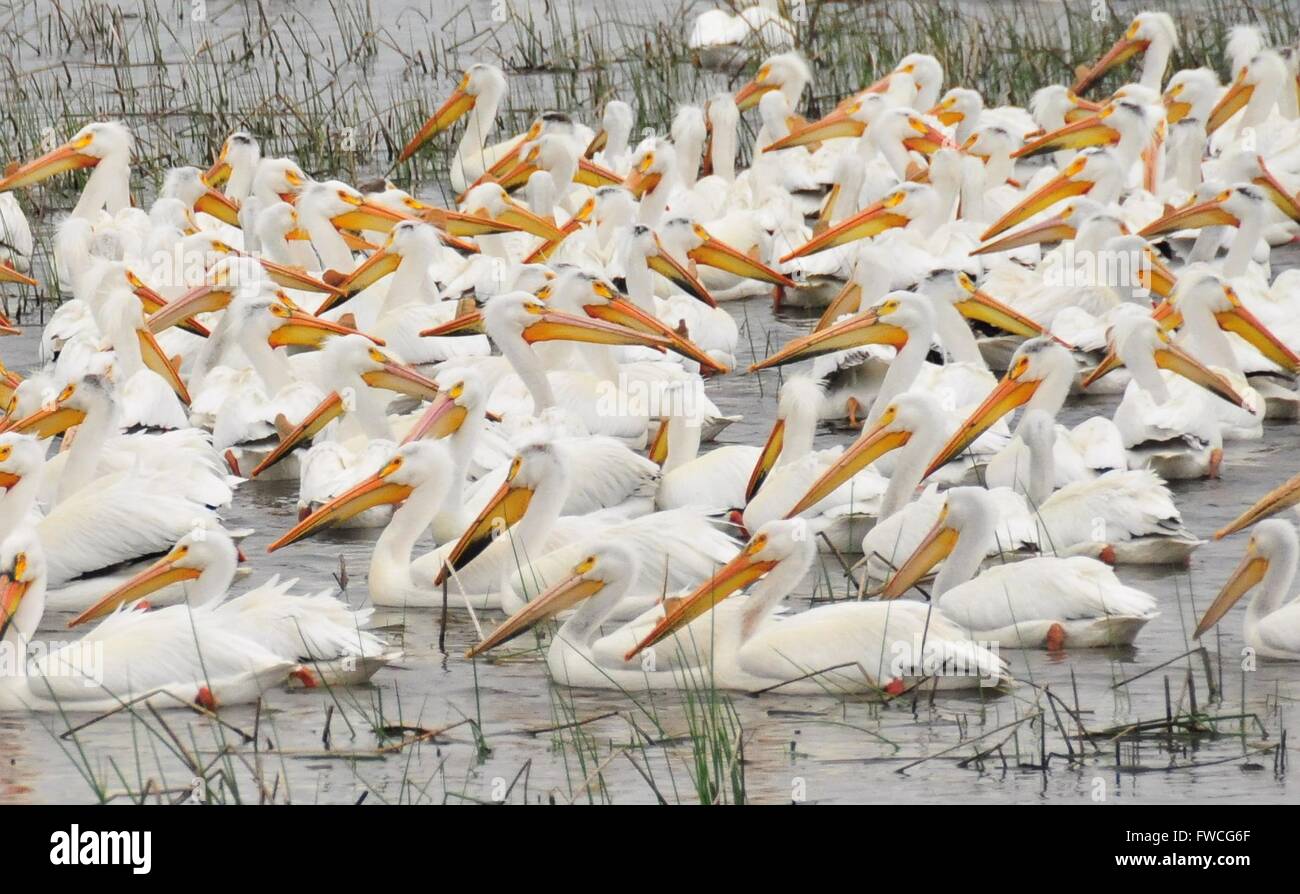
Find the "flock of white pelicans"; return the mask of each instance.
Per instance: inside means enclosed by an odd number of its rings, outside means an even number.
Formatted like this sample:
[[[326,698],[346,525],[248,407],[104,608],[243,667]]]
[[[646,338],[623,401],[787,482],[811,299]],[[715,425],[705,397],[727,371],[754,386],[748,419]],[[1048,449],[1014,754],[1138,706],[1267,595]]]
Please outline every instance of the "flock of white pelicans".
[[[1271,277],[1270,250],[1300,232],[1300,51],[1268,48],[1250,27],[1233,31],[1226,88],[1210,67],[1165,73],[1178,38],[1168,15],[1145,12],[1076,84],[1039,89],[1029,108],[987,107],[974,89],[947,89],[937,59],[917,53],[813,122],[797,114],[813,74],[797,54],[771,56],[740,91],[679,109],[668,134],[631,144],[634,110],[610,100],[596,130],[553,111],[505,142],[491,142],[507,82],[499,68],[475,64],[401,154],[402,161],[466,118],[449,170],[457,206],[437,207],[388,184],[367,194],[339,180],[312,180],[291,159],[264,157],[249,133],[231,134],[211,169],[175,168],[148,212],[131,204],[131,135],[120,123],[96,123],[0,179],[7,280],[24,281],[33,239],[12,193],[71,169],[91,168],[77,204],[55,232],[53,273],[70,293],[43,329],[41,369],[0,377],[0,628],[6,649],[24,651],[50,610],[89,633],[0,678],[0,710],[106,710],[136,698],[213,707],[255,699],[271,686],[357,684],[399,657],[359,609],[276,577],[232,597],[246,557],[219,517],[236,487],[297,478],[299,522],[268,547],[282,551],[333,525],[378,530],[367,580],[372,605],[472,611],[480,655],[559,615],[546,654],[557,685],[670,689],[704,668],[719,688],[898,694],[912,689],[1014,685],[994,646],[1053,650],[1131,644],[1159,609],[1153,596],[1120,582],[1115,565],[1184,563],[1202,541],[1185,527],[1165,480],[1232,474],[1232,444],[1263,437],[1265,420],[1300,416],[1300,269]],[[729,423],[702,384],[733,369],[739,330],[719,301],[760,295],[825,310],[814,327],[753,367],[813,361],[782,384],[776,421],[765,444],[706,447]],[[1289,601],[1300,549],[1290,521],[1260,520],[1300,501],[1300,475],[1266,496],[1216,537],[1254,525],[1243,562],[1199,622],[1200,637],[1249,591],[1244,640],[1265,657],[1300,659],[1300,603]],[[783,612],[820,551],[857,555],[858,598]],[[1080,390],[1122,394],[1116,413],[1066,428],[1056,416]],[[824,423],[861,430],[849,444],[814,450],[814,431]],[[1139,73],[1106,100],[1083,96],[1110,69]],[[741,115],[758,114],[751,166],[737,171]],[[1100,275],[1105,258],[1138,258],[1130,277]],[[101,651],[103,674],[88,686],[87,645]],[[899,666],[899,642],[926,646]]]

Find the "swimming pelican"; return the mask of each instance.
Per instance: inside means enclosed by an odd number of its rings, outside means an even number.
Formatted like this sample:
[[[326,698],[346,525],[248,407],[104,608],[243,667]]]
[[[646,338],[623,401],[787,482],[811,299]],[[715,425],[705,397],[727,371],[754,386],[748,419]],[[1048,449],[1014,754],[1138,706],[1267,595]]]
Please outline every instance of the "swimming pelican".
[[[67,624],[70,628],[108,615],[120,607],[133,605],[160,589],[176,582],[185,582],[187,604],[195,611],[208,611],[212,621],[303,667],[294,674],[307,687],[361,684],[396,656],[378,636],[366,629],[374,609],[354,611],[327,590],[311,595],[292,594],[297,579],[280,581],[279,574],[236,598],[229,595],[240,553],[229,533],[218,524],[198,527],[182,538],[165,556],[118,587]]]
[[[0,543],[0,641],[13,661],[12,673],[0,674],[0,711],[25,710],[62,713],[80,711],[99,713],[118,710],[126,702],[144,701],[156,708],[196,706],[212,711],[221,706],[255,701],[283,682],[294,665],[212,619],[211,613],[175,606],[151,612],[120,611],[104,620],[79,641],[60,647],[30,662],[26,659],[45,610],[47,568],[43,550],[34,530],[19,530]]]
[[[1193,636],[1200,638],[1222,619],[1233,606],[1250,590],[1259,587],[1249,604],[1243,624],[1243,637],[1247,645],[1262,657],[1287,660],[1300,660],[1300,602],[1288,598],[1300,558],[1300,542],[1293,524],[1280,518],[1260,521],[1252,533],[1242,560],[1198,624]]]
[[[995,641],[1008,648],[1034,648],[1099,647],[1132,644],[1142,627],[1155,617],[1156,602],[1149,594],[1123,585],[1108,565],[1088,557],[1041,557],[997,565],[976,576],[995,535],[998,510],[986,490],[975,486],[950,489],[936,525],[883,589],[882,598],[890,601],[903,595],[941,560],[947,559],[929,591],[936,608],[979,641]]]
[[[1011,681],[1003,660],[974,642],[941,612],[918,603],[849,602],[815,608],[776,621],[771,612],[804,577],[816,552],[807,521],[779,520],[764,524],[739,555],[684,599],[675,602],[655,628],[625,656],[631,659],[659,643],[675,633],[712,658],[708,679],[718,688],[821,694],[832,692],[897,696],[913,686],[943,690],[1004,686]],[[695,639],[695,619],[712,611],[709,639]],[[752,583],[750,594],[730,611],[723,600]]]

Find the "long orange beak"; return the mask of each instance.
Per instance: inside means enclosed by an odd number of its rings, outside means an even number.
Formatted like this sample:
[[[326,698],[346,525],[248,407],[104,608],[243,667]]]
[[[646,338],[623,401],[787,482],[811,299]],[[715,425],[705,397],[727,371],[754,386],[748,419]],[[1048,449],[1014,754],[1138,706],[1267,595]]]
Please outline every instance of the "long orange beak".
[[[25,275],[16,270],[10,262],[0,263],[0,282],[13,282],[34,287],[38,285],[38,281],[31,277]]]
[[[399,393],[422,400],[432,400],[440,393],[436,383],[407,365],[385,358],[381,367],[361,374],[363,381],[372,387],[381,388]]]
[[[656,317],[643,311],[634,304],[624,298],[612,298],[603,303],[593,303],[584,306],[584,311],[591,317],[664,339],[668,342],[668,349],[699,364],[703,370],[720,374],[726,373],[728,369],[713,359],[690,339],[670,328]]]
[[[1146,50],[1150,42],[1146,40],[1138,40],[1126,35],[1115,43],[1092,68],[1080,75],[1072,87],[1070,91],[1078,95],[1084,92],[1107,72],[1128,60],[1137,54]]]
[[[1033,140],[1011,154],[1013,158],[1025,158],[1061,150],[1079,150],[1093,146],[1118,144],[1120,133],[1105,123],[1104,114],[1083,118]]]
[[[24,434],[30,434],[43,439],[55,436],[84,421],[85,417],[84,411],[56,403],[40,409],[23,418],[8,423],[3,430]]]
[[[336,229],[344,229],[358,231],[365,230],[388,232],[399,222],[417,219],[413,216],[364,199],[358,200],[350,196],[349,203],[353,205],[353,209],[330,219]]]
[[[467,409],[456,402],[461,393],[456,386],[451,389],[440,393],[411,428],[403,440],[403,444],[430,438],[437,439],[449,436],[460,429],[468,415]]]
[[[983,322],[1009,333],[1029,338],[1049,334],[1041,324],[1022,314],[977,288],[963,275],[964,284],[970,296],[956,303],[955,308],[966,318]]]
[[[1240,220],[1224,208],[1222,204],[1225,196],[1221,194],[1210,200],[1178,209],[1146,225],[1139,233],[1144,239],[1183,229],[1197,229],[1208,226],[1240,226]]]
[[[941,561],[951,554],[959,537],[958,532],[946,523],[948,511],[945,504],[935,525],[923,540],[887,583],[881,593],[881,598],[888,600],[899,598],[924,577]]]
[[[1216,540],[1232,534],[1263,519],[1300,504],[1300,475],[1296,475],[1267,493],[1235,519],[1213,534]]]
[[[663,351],[674,345],[666,338],[599,320],[578,316],[547,308],[538,314],[539,320],[524,329],[523,338],[531,344],[538,341],[565,340],[607,345],[639,345]]]
[[[175,564],[187,555],[187,548],[183,546],[173,549],[170,553],[107,594],[98,602],[67,623],[70,629],[92,620],[106,616],[120,606],[143,598],[156,591],[174,583],[197,579],[202,572],[197,568],[179,567]]]
[[[209,186],[199,197],[194,204],[193,211],[208,214],[226,224],[236,227],[240,227],[238,202]]]
[[[1170,371],[1202,387],[1224,400],[1247,410],[1244,400],[1226,380],[1206,367],[1185,351],[1173,344],[1165,343],[1154,352],[1156,367]],[[1098,366],[1082,380],[1081,387],[1086,388],[1123,364],[1113,348]]]
[[[526,513],[534,494],[534,488],[513,484],[521,464],[517,456],[505,482],[466,530],[448,555],[446,562],[435,579],[435,586],[440,586],[451,570],[458,571],[470,563],[488,547],[495,538],[518,522]]]
[[[1040,212],[1072,196],[1086,194],[1094,187],[1095,181],[1079,176],[1086,163],[1086,159],[1080,158],[1073,161],[1055,178],[1023,200],[987,229],[980,237],[982,242],[986,242],[994,237]]]
[[[361,334],[380,344],[379,340],[346,326],[314,316],[294,307],[277,304],[273,312],[285,322],[272,331],[268,338],[268,343],[273,347],[278,347],[291,345],[318,348],[322,346],[327,338],[336,335]]]
[[[474,106],[477,98],[465,92],[467,79],[462,79],[460,84],[411,139],[402,150],[398,159],[399,163],[407,160],[425,143],[435,135],[451,126]]]
[[[714,608],[717,604],[736,592],[752,584],[774,568],[779,563],[768,560],[758,560],[753,557],[765,544],[761,534],[747,545],[744,550],[688,596],[674,604],[647,636],[625,655],[625,660],[630,660],[643,650],[661,641]]]
[[[330,283],[335,291],[326,298],[316,311],[318,316],[349,300],[357,294],[397,270],[403,261],[402,257],[385,247],[374,252],[352,271]],[[327,271],[325,276],[330,279],[332,271]]]
[[[249,478],[256,478],[263,472],[277,464],[297,447],[310,441],[329,423],[343,415],[345,409],[343,400],[340,394],[334,390],[321,403],[307,414],[299,424],[281,438],[279,443],[250,474]]]
[[[1229,288],[1227,293],[1232,304],[1232,308],[1214,313],[1216,321],[1221,329],[1237,334],[1258,350],[1266,358],[1289,373],[1294,374],[1300,372],[1300,357],[1264,325],[1257,317],[1241,304],[1234,291]]]
[[[1259,161],[1260,175],[1253,179],[1252,183],[1264,190],[1283,214],[1295,221],[1300,222],[1300,198],[1287,192],[1286,187],[1277,179],[1266,165],[1261,157]]]
[[[1009,372],[992,391],[985,400],[959,428],[931,462],[925,473],[926,478],[958,455],[1001,418],[1029,401],[1041,383],[1039,380],[1021,382]]]
[[[905,329],[883,321],[875,311],[867,310],[851,318],[842,321],[827,328],[793,340],[773,355],[750,367],[751,372],[769,368],[869,344],[886,344],[900,348],[907,343],[907,333]]]
[[[390,482],[386,479],[400,466],[400,460],[396,458],[377,473],[319,507],[285,534],[267,547],[268,554],[314,533],[328,525],[349,519],[368,509],[383,505],[392,505],[400,503],[409,497],[414,488],[408,485]]]
[[[745,84],[735,95],[734,100],[738,109],[742,112],[757,105],[764,94],[778,88],[776,83],[768,81],[765,67],[759,71],[754,78]]]
[[[716,301],[703,284],[686,268],[666,251],[656,235],[657,253],[648,256],[646,260],[648,267],[674,284],[693,297],[712,307],[717,307]]]
[[[889,229],[907,226],[912,220],[905,215],[894,212],[888,200],[877,202],[855,215],[830,228],[780,259],[782,263],[877,235]]]
[[[0,574],[0,639],[5,636],[28,589],[28,583],[24,581],[19,581],[9,574]]]
[[[195,314],[212,312],[223,309],[229,305],[233,293],[225,287],[203,284],[170,302],[159,300],[163,303],[147,317],[147,323],[151,332],[157,334],[174,325],[178,325],[190,331],[194,331],[194,326],[200,328],[205,338],[209,332],[194,319]]]
[[[1245,77],[1247,70],[1243,68],[1233,83],[1215,105],[1210,114],[1206,124],[1207,135],[1212,134],[1248,103],[1255,90],[1255,85],[1246,82]]]
[[[437,337],[458,335],[481,334],[485,331],[483,324],[483,314],[481,310],[473,310],[440,325],[423,330],[419,333],[421,337]]]
[[[1058,215],[1035,225],[1027,227],[986,243],[971,251],[972,255],[992,254],[1034,244],[1063,241],[1073,239],[1077,234],[1076,228],[1067,222],[1063,216]]]
[[[1208,631],[1248,592],[1262,581],[1269,567],[1269,560],[1258,553],[1253,537],[1247,547],[1244,557],[1198,624],[1193,637],[1199,638]]]
[[[785,517],[793,518],[813,507],[831,494],[860,471],[881,457],[907,444],[914,433],[904,430],[888,430],[896,418],[892,407],[885,411],[870,430],[864,430],[857,440],[820,476]]]
[[[793,280],[756,259],[698,229],[705,240],[701,244],[688,251],[688,256],[698,264],[715,268],[746,278],[753,279],[791,288],[797,286]]]
[[[598,578],[588,578],[584,576],[592,566],[586,560],[574,568],[569,576],[539,595],[502,623],[484,641],[465,651],[465,657],[472,658],[523,634],[544,620],[569,609],[600,592],[605,587],[605,581]]]
[[[165,380],[180,400],[188,406],[192,400],[179,371],[165,354],[152,332],[147,327],[136,330],[142,360],[145,366]]]
[[[18,188],[36,184],[60,173],[95,166],[101,159],[85,154],[81,151],[90,143],[90,138],[83,138],[69,142],[25,164],[8,169],[4,178],[0,180],[0,192],[6,192]]]
[[[830,139],[862,136],[868,125],[852,116],[858,109],[857,104],[836,109],[821,119],[794,131],[763,148],[762,152],[771,152],[799,146],[804,146]]]

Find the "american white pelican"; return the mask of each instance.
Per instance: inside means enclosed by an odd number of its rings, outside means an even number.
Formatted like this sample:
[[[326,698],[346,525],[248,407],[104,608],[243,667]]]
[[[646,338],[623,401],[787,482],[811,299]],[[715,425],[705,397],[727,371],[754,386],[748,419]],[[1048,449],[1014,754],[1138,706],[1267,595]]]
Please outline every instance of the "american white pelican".
[[[778,0],[760,0],[752,5],[744,7],[734,14],[720,9],[707,10],[694,18],[687,44],[700,65],[709,69],[727,69],[743,64],[748,50],[785,51],[792,49],[795,41],[795,26],[780,14]]]
[[[218,524],[200,526],[181,539],[169,553],[118,587],[68,623],[70,627],[101,618],[122,606],[131,606],[160,589],[180,581],[186,591],[185,600],[192,610],[209,612],[211,621],[302,667],[294,675],[306,686],[361,684],[396,657],[384,641],[367,629],[373,609],[353,610],[327,590],[310,595],[291,593],[298,579],[281,581],[278,574],[238,597],[228,595],[239,563],[239,551],[229,533]]]
[[[684,599],[676,601],[657,625],[625,656],[630,660],[647,648],[670,650],[661,641],[676,632],[676,648],[694,648],[712,659],[705,678],[719,688],[754,691],[772,689],[781,693],[863,693],[894,696],[913,686],[943,690],[1002,686],[1012,681],[1001,658],[975,642],[938,610],[916,603],[850,602],[816,608],[777,620],[771,613],[804,577],[816,552],[809,524],[799,520],[777,520],[762,526],[739,555]],[[733,606],[721,601],[752,583],[752,589],[744,601]],[[704,632],[691,622],[711,611],[714,616]]]
[[[754,466],[746,488],[747,499],[741,519],[746,531],[755,531],[768,521],[785,517],[823,472],[837,460],[842,449],[837,447],[814,451],[813,442],[824,396],[820,384],[812,378],[797,376],[786,379],[781,389],[775,422]],[[885,487],[885,481],[876,471],[868,469],[847,478],[837,487],[825,493],[817,502],[806,505],[801,513],[820,522],[817,529],[836,550],[851,552],[855,549]]]
[[[118,710],[124,702],[146,701],[156,709],[192,705],[215,711],[220,706],[254,701],[282,682],[295,665],[213,620],[210,612],[175,606],[152,612],[121,611],[109,617],[81,639],[28,662],[28,654],[45,610],[47,569],[43,549],[34,531],[21,529],[0,543],[0,640],[13,664],[11,673],[0,675],[0,711],[99,712]]]
[[[487,138],[495,123],[498,109],[507,89],[506,77],[499,67],[486,64],[475,64],[468,68],[451,94],[404,147],[398,160],[404,162],[436,134],[451,127],[459,118],[469,113],[467,125],[450,166],[450,183],[457,192],[463,191],[495,163],[522,142],[523,135],[491,146],[487,146]]]
[[[1088,557],[1038,557],[996,566],[976,576],[990,548],[997,526],[997,508],[986,491],[975,486],[950,489],[935,527],[885,586],[881,596],[888,601],[902,596],[941,560],[947,559],[928,591],[937,609],[979,641],[995,641],[1008,648],[1062,648],[1131,645],[1143,626],[1155,617],[1156,601],[1148,594],[1122,584],[1108,565]]]
[[[116,402],[111,385],[103,376],[89,375],[69,384],[45,407],[13,423],[5,438],[28,432],[49,436],[79,425],[71,447],[63,454],[48,511],[36,526],[46,546],[50,585],[67,590],[59,593],[59,607],[81,606],[94,595],[94,579],[121,564],[139,560],[162,551],[186,533],[196,521],[214,517],[213,507],[230,501],[231,488],[208,441],[199,438],[198,450],[185,445],[170,433],[155,439],[154,449],[162,457],[148,467],[143,462],[152,450],[139,455],[112,437],[118,434]],[[6,526],[22,524],[41,490],[44,465],[38,462],[32,468],[27,448],[16,449],[14,460],[25,465],[12,471],[22,479],[0,501]]]
[[[1159,92],[1171,54],[1178,48],[1178,34],[1172,18],[1168,13],[1147,11],[1136,15],[1122,37],[1090,68],[1081,68],[1071,90],[1080,95],[1109,71],[1139,54],[1143,57],[1139,84]]]
[[[1259,588],[1249,603],[1243,623],[1243,637],[1247,645],[1262,657],[1287,660],[1300,660],[1300,602],[1289,597],[1300,557],[1300,540],[1292,523],[1282,519],[1270,519],[1259,522],[1252,532],[1243,558],[1197,626],[1194,636],[1200,638],[1222,619],[1241,597],[1255,587]]]

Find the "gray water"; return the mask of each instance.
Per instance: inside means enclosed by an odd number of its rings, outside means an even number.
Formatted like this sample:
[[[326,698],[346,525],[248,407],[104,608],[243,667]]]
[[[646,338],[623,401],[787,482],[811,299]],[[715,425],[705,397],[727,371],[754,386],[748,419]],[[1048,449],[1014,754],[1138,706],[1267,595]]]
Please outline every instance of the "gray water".
[[[1004,653],[1018,679],[1050,687],[1093,731],[1166,716],[1166,681],[1176,714],[1190,709],[1189,670],[1200,712],[1215,715],[1256,714],[1260,722],[1221,721],[1215,734],[1177,740],[1172,755],[1161,740],[1145,739],[1137,752],[1126,742],[1117,767],[1115,742],[1099,736],[1081,743],[1065,713],[1059,719],[1072,734],[1068,745],[1054,717],[1024,723],[997,755],[964,766],[961,762],[1012,733],[1005,727],[1046,705],[1027,683],[1002,696],[899,700],[887,705],[831,697],[736,694],[730,697],[741,722],[746,796],[760,802],[1066,802],[1293,801],[1297,789],[1260,748],[1277,742],[1300,690],[1300,664],[1261,662],[1253,672],[1240,669],[1242,602],[1207,639],[1219,700],[1212,702],[1201,658],[1184,658],[1196,620],[1239,559],[1243,536],[1200,547],[1188,569],[1118,569],[1123,581],[1154,593],[1162,611],[1131,649]],[[264,781],[269,799],[302,803],[492,801],[508,790],[508,800],[691,801],[695,798],[683,695],[664,692],[633,698],[617,693],[552,689],[539,654],[507,663],[468,662],[460,656],[479,636],[466,612],[451,611],[443,632],[438,611],[380,612],[375,623],[404,650],[405,660],[354,691],[274,691],[257,707],[225,708],[223,729],[185,710],[165,712],[164,723],[201,765],[232,772],[243,800],[258,800],[255,777]],[[120,715],[100,720],[67,739],[60,734],[91,717],[0,715],[0,802],[88,801],[96,797],[88,775],[112,795],[149,786],[182,797],[193,775],[171,749],[178,747],[156,718]],[[303,591],[332,587],[342,558],[351,578],[344,597],[357,606],[366,600],[365,574],[374,532],[331,532],[268,557],[263,547],[295,522],[295,489],[292,483],[248,482],[225,513],[228,526],[257,529],[243,546],[255,570],[239,591],[277,573],[298,578]],[[1172,487],[1188,527],[1205,537],[1300,466],[1294,423],[1268,423],[1263,441],[1229,444],[1221,480],[1180,483]],[[706,387],[723,411],[746,417],[723,434],[723,442],[761,443],[773,421],[779,378],[766,374],[712,379]],[[727,305],[743,326],[738,360],[743,367],[812,324],[797,312],[775,315],[767,298]],[[381,722],[439,729],[472,718],[443,735],[381,758],[373,752],[382,742],[371,727]],[[842,569],[831,557],[790,597],[794,610],[846,590]],[[19,337],[0,340],[0,360],[23,372],[36,364],[37,323]],[[1072,400],[1062,422],[1114,412],[1115,397]],[[653,746],[629,748],[651,724],[653,713],[664,731]],[[61,638],[66,617],[49,615],[41,634]],[[1275,253],[1275,272],[1300,261],[1291,251]],[[819,433],[818,446],[846,442],[848,434]],[[239,756],[217,760],[221,740],[238,746]],[[256,732],[256,744],[239,744],[237,730]],[[1171,661],[1169,665],[1127,685],[1114,685]],[[1052,758],[1041,770],[1041,735]]]

